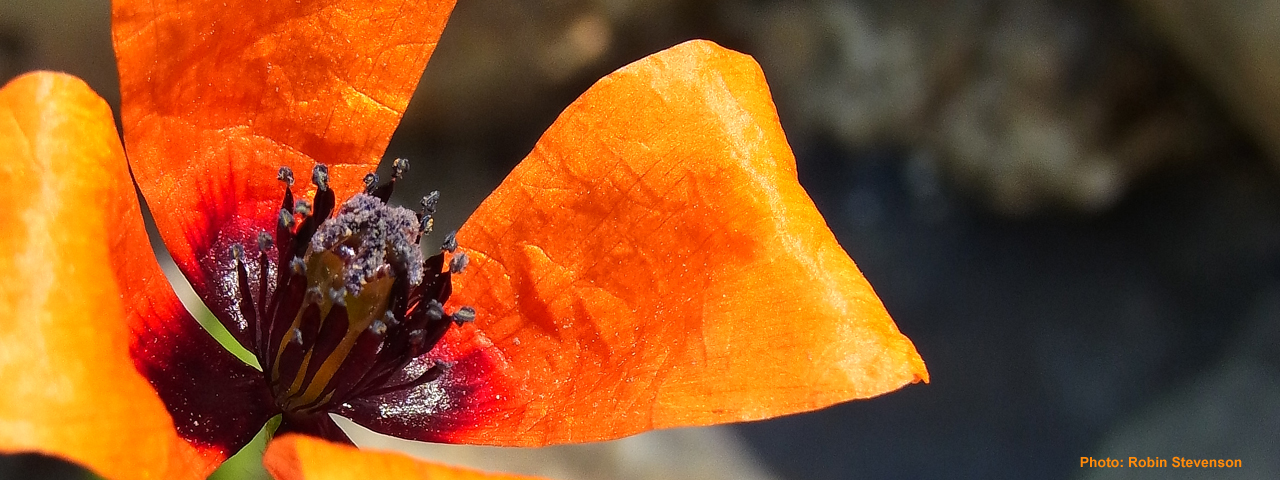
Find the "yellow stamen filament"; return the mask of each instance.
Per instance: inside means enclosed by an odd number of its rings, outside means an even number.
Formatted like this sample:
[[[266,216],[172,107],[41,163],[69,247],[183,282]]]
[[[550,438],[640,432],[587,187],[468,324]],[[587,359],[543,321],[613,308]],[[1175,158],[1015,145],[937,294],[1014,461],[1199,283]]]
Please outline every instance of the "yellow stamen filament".
[[[335,255],[327,251],[307,256],[307,270],[308,286],[317,288],[321,295],[313,301],[309,299],[302,303],[295,318],[287,332],[300,330],[303,315],[312,304],[317,305],[319,309],[320,327],[317,331],[323,328],[325,319],[332,308],[332,300],[322,292],[328,292],[332,287],[333,280],[342,269],[342,261]],[[288,344],[293,338],[293,334],[289,333],[282,336],[272,371],[272,382],[278,382],[280,378],[279,368],[283,354]],[[293,396],[300,387],[299,383],[305,375],[308,360],[313,352],[309,349],[289,391],[287,396]]]
[[[313,350],[308,350],[305,354],[288,392],[290,396],[294,395],[301,387],[303,383],[305,374],[307,370],[309,363],[313,353]]]
[[[376,319],[381,317],[386,310],[388,293],[394,281],[394,277],[386,276],[365,285],[358,296],[346,296],[348,324],[343,338],[333,351],[324,361],[307,384],[306,390],[299,396],[298,392],[300,387],[297,382],[305,373],[305,364],[299,373],[294,386],[289,389],[289,400],[286,407],[290,409],[313,403],[323,393],[338,370],[345,361],[359,336]]]

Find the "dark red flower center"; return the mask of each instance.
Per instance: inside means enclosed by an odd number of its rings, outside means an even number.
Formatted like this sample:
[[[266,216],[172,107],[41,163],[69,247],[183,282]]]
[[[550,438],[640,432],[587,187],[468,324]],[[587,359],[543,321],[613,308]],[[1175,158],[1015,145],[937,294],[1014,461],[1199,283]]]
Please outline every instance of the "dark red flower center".
[[[451,275],[464,269],[468,259],[464,253],[454,254],[457,245],[450,233],[438,254],[425,259],[418,242],[431,228],[438,192],[423,199],[420,213],[386,203],[396,182],[408,164],[397,159],[393,179],[380,186],[372,173],[365,180],[367,189],[336,208],[325,165],[317,165],[311,175],[317,191],[311,202],[292,199],[293,173],[284,166],[277,177],[286,185],[275,236],[259,233],[257,268],[250,268],[242,246],[232,247],[238,265],[240,309],[253,335],[252,349],[264,371],[276,407],[284,414],[283,428],[310,430],[306,424],[328,425],[326,415],[351,399],[373,397],[418,386],[438,378],[451,366],[441,361],[413,376],[403,373],[410,361],[430,351],[451,326],[474,320],[474,311],[466,306],[449,315],[442,308],[451,293]],[[257,271],[259,292],[252,291],[249,271]]]

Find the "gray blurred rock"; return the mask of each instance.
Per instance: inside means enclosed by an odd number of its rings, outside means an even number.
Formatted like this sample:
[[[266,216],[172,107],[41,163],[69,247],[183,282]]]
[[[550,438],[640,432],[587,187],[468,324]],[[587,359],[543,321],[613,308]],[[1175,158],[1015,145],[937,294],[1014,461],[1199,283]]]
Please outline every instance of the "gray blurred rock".
[[[484,138],[509,143],[503,155],[518,156],[526,152],[541,130],[520,130],[549,124],[561,108],[602,75],[636,59],[689,38],[706,37],[753,55],[764,67],[789,136],[798,148],[817,139],[833,139],[851,153],[888,146],[920,151],[937,162],[947,181],[983,198],[1000,211],[1017,214],[1052,208],[1098,212],[1120,199],[1132,181],[1168,162],[1202,154],[1219,123],[1204,107],[1209,101],[1190,85],[1124,9],[1107,1],[987,0],[878,2],[839,0],[700,1],[570,0],[532,4],[478,0],[460,4],[420,89],[416,113],[408,119],[450,142]]]
[[[460,1],[405,119],[398,141],[413,148],[465,148],[491,164],[476,167],[500,173],[524,155],[564,107],[603,75],[634,60],[690,38],[709,38],[756,56],[770,80],[785,127],[797,149],[819,139],[830,139],[851,152],[889,147],[915,151],[911,156],[934,159],[945,181],[984,198],[999,211],[1024,214],[1048,207],[1097,212],[1113,204],[1134,180],[1171,160],[1197,156],[1222,122],[1205,113],[1207,101],[1179,75],[1128,12],[1110,2],[1050,0],[871,1],[837,0],[767,0],[748,2],[721,0],[557,0],[544,2]],[[1264,138],[1280,147],[1278,103],[1279,61],[1268,57],[1277,31],[1259,1],[1200,11],[1186,3],[1135,0],[1179,28],[1181,43]],[[107,2],[0,0],[0,74],[9,75],[31,68],[61,69],[82,76],[111,102],[118,97],[109,40]],[[1230,27],[1233,18],[1258,20],[1238,28]]]
[[[765,66],[790,133],[828,135],[854,151],[888,143],[932,151],[951,181],[988,199],[992,206],[1007,213],[1029,213],[1049,206],[1096,212],[1115,203],[1131,181],[1164,162],[1197,153],[1205,142],[1200,133],[1207,122],[1199,111],[1196,96],[1180,78],[1168,76],[1168,67],[1114,5],[1098,2],[971,0],[955,2],[906,1],[889,3],[815,0],[804,2],[767,2],[727,8],[750,51]]]
[[[1202,77],[1227,104],[1235,118],[1249,128],[1256,140],[1268,150],[1273,160],[1280,162],[1280,2],[1265,0],[1237,0],[1213,2],[1182,0],[1129,0],[1143,17],[1157,28],[1191,68]]]

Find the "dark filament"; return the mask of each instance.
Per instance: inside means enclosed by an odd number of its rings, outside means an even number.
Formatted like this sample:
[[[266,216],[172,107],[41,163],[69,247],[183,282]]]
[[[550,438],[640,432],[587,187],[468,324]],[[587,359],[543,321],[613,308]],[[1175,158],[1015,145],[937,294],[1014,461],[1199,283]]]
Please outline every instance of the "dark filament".
[[[365,193],[356,195],[335,210],[334,192],[328,187],[328,167],[317,164],[310,177],[318,190],[310,202],[292,197],[293,173],[287,166],[280,169],[277,178],[286,185],[274,237],[266,232],[259,233],[254,258],[248,258],[244,247],[235,244],[231,250],[237,266],[240,311],[252,332],[252,349],[262,367],[277,406],[288,422],[304,423],[334,410],[353,399],[375,397],[420,386],[441,377],[451,366],[439,361],[414,376],[405,371],[410,362],[431,350],[452,326],[474,321],[476,311],[466,306],[449,315],[443,307],[451,293],[451,274],[462,272],[468,261],[466,254],[452,254],[457,247],[452,232],[447,236],[439,254],[424,259],[419,243],[430,230],[439,195],[436,191],[423,199],[420,213],[386,204],[395,184],[408,168],[408,161],[396,159],[391,179],[380,185],[374,173],[365,178]],[[249,262],[257,263],[256,278],[250,279]]]

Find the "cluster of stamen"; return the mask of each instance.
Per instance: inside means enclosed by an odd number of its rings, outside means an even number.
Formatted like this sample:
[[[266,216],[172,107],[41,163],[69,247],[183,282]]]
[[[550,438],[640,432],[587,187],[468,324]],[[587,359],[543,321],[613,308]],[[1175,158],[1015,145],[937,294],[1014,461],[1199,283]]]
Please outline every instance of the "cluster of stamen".
[[[275,401],[287,419],[330,412],[349,399],[373,397],[419,386],[441,377],[451,365],[440,361],[415,376],[404,373],[410,361],[430,351],[452,325],[474,321],[475,311],[467,306],[447,314],[443,306],[451,292],[451,275],[463,271],[469,258],[463,253],[455,253],[457,245],[452,233],[446,236],[439,254],[424,259],[419,243],[431,230],[439,196],[435,191],[423,199],[419,213],[387,204],[394,186],[408,167],[407,161],[397,159],[391,180],[381,184],[372,172],[365,179],[366,188],[335,210],[334,194],[329,188],[327,166],[317,164],[311,175],[317,191],[311,201],[293,199],[293,171],[283,166],[276,177],[286,185],[274,237],[263,231],[257,237],[256,282],[251,281],[249,260],[242,245],[231,246],[239,277],[239,308],[253,335],[251,348],[262,366]]]

